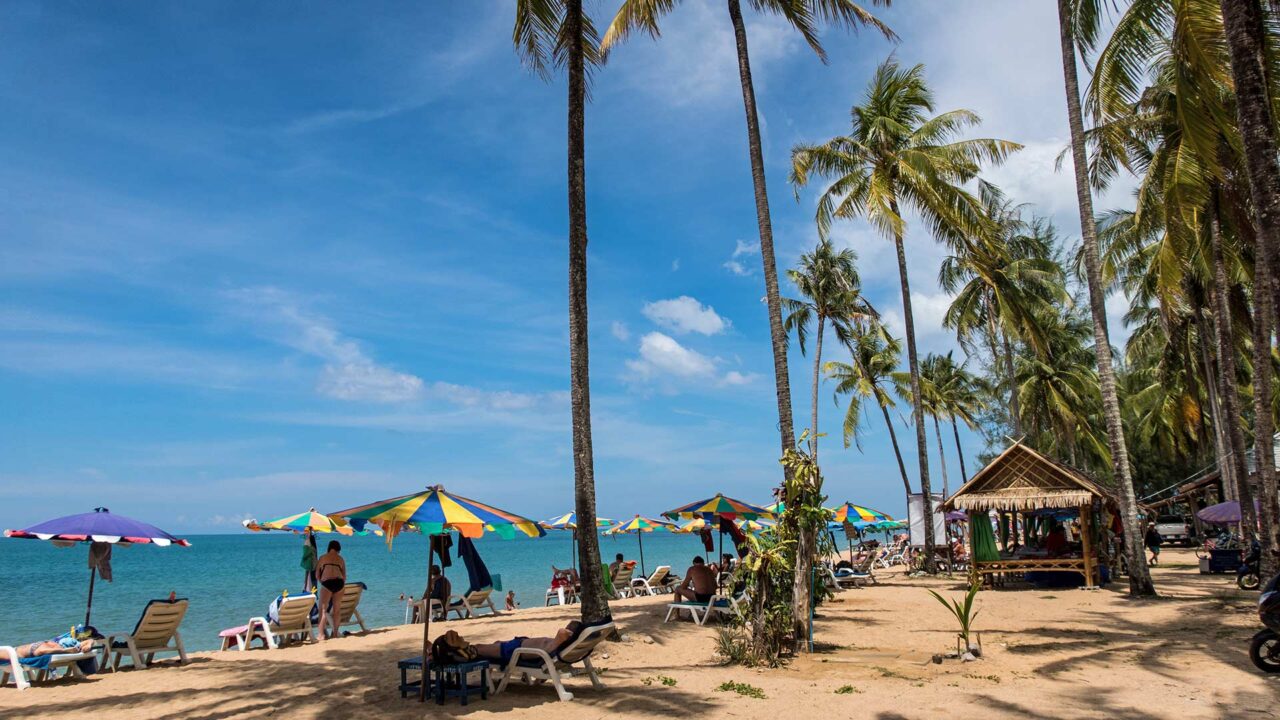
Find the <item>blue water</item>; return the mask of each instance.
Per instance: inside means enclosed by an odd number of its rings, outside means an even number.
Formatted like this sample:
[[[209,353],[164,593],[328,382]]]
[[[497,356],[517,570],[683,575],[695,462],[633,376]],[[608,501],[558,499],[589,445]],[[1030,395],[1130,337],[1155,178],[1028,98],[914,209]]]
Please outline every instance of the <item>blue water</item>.
[[[147,600],[168,597],[170,590],[192,601],[181,630],[188,650],[217,649],[219,630],[243,624],[252,616],[265,615],[268,604],[286,588],[295,594],[302,588],[301,538],[285,533],[190,536],[192,547],[116,546],[112,559],[114,583],[96,582],[91,623],[104,633],[132,630]],[[0,643],[13,644],[53,637],[84,619],[88,582],[87,545],[61,549],[39,540],[0,539]],[[369,585],[359,608],[367,624],[377,627],[403,623],[404,611],[401,594],[419,595],[426,584],[427,540],[419,535],[401,535],[389,552],[382,537],[320,536],[320,549],[332,537],[341,540],[351,581],[362,581]],[[513,591],[523,607],[542,606],[553,563],[560,567],[570,566],[571,535],[562,531],[550,531],[546,537],[503,540],[490,534],[475,543],[491,573],[500,574],[505,588]],[[694,555],[704,553],[697,536],[654,533],[643,536],[646,568],[666,563],[682,573]],[[601,553],[607,561],[620,551],[630,559],[638,559],[636,535],[600,537]],[[456,590],[467,586],[466,571],[457,558],[446,572]]]

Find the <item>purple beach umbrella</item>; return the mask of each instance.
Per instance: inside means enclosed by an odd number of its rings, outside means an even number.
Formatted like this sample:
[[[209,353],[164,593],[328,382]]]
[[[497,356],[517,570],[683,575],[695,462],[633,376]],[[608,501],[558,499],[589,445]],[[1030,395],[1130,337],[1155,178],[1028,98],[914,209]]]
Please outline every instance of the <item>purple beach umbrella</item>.
[[[48,540],[61,547],[83,542],[93,545],[125,543],[129,544],[152,544],[158,546],[176,545],[185,547],[191,545],[188,541],[174,536],[151,525],[124,516],[112,514],[107,508],[99,507],[92,512],[61,517],[18,530],[5,530],[4,535],[10,538]],[[97,566],[91,566],[89,589],[86,611],[85,626],[89,625]]]
[[[1238,501],[1229,501],[1206,507],[1196,513],[1197,517],[1202,521],[1213,524],[1226,525],[1237,523],[1242,520],[1241,508]],[[1258,506],[1256,500],[1255,510]]]

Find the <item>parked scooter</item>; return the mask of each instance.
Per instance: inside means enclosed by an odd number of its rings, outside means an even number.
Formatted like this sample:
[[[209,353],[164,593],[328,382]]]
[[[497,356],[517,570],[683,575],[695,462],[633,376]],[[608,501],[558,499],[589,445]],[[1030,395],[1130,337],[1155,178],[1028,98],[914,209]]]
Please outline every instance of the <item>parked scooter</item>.
[[[1249,652],[1251,660],[1257,668],[1268,673],[1280,673],[1280,574],[1269,581],[1263,589],[1258,604],[1258,615],[1265,628],[1253,636]]]
[[[1255,540],[1251,544],[1250,550],[1237,570],[1237,584],[1240,589],[1247,590],[1256,590],[1261,583],[1260,566],[1261,547],[1259,542]]]

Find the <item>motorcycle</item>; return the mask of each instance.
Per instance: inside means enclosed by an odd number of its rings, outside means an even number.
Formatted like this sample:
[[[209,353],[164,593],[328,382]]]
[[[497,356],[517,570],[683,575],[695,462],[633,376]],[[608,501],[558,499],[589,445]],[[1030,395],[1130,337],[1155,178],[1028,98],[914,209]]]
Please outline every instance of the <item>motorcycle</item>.
[[[1280,574],[1269,581],[1262,591],[1258,604],[1258,615],[1265,628],[1253,636],[1249,652],[1250,659],[1257,668],[1268,673],[1280,673]]]
[[[1261,583],[1260,566],[1261,546],[1256,540],[1251,543],[1250,551],[1244,558],[1237,570],[1237,584],[1240,589],[1247,590],[1256,590]]]

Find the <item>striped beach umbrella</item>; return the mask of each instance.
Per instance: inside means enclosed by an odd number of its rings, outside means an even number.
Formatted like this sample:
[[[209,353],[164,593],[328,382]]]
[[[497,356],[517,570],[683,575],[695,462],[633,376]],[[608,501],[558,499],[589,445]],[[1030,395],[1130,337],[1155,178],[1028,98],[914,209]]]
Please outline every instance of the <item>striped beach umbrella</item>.
[[[777,515],[768,509],[725,496],[720,493],[711,498],[688,504],[663,513],[665,517],[676,519],[689,519],[700,517],[708,521],[720,518],[754,520],[763,519],[774,519]]]
[[[735,523],[742,531],[753,533],[771,530],[776,526],[776,522],[765,520],[740,520]]]
[[[242,523],[246,528],[253,531],[261,531],[278,530],[299,533],[307,531],[327,533],[334,532],[344,535],[349,536],[354,534],[354,529],[342,519],[329,516],[319,512],[311,507],[308,511],[301,513],[263,522],[259,522],[255,520],[247,520]]]
[[[705,519],[698,517],[678,524],[676,529],[671,532],[683,534],[689,534],[698,532],[709,525]]]
[[[678,529],[676,524],[665,520],[642,517],[637,514],[631,519],[620,522],[604,531],[604,534],[613,535],[636,533],[638,541],[642,574],[647,577],[643,552],[643,534],[659,530],[673,532]]]
[[[479,538],[487,529],[508,540],[521,533],[529,537],[542,537],[547,532],[535,521],[446,491],[442,485],[435,485],[421,492],[367,504],[332,513],[357,525],[365,522],[374,524],[384,529],[389,550],[395,537],[409,523],[428,536],[441,535],[455,529],[467,538]],[[428,659],[430,650],[429,631],[431,616],[430,608],[424,597],[424,620],[420,701],[426,701]],[[434,545],[429,536],[428,570],[434,562]]]
[[[538,524],[545,529],[570,530],[576,540],[577,523],[576,512],[572,512],[542,521]],[[597,516],[596,521],[597,530],[607,528],[615,524],[614,520]],[[571,547],[571,565],[576,568],[576,542],[572,542]]]
[[[841,523],[850,522],[872,522],[893,521],[892,517],[885,513],[852,503],[847,502],[834,509],[834,520]]]

